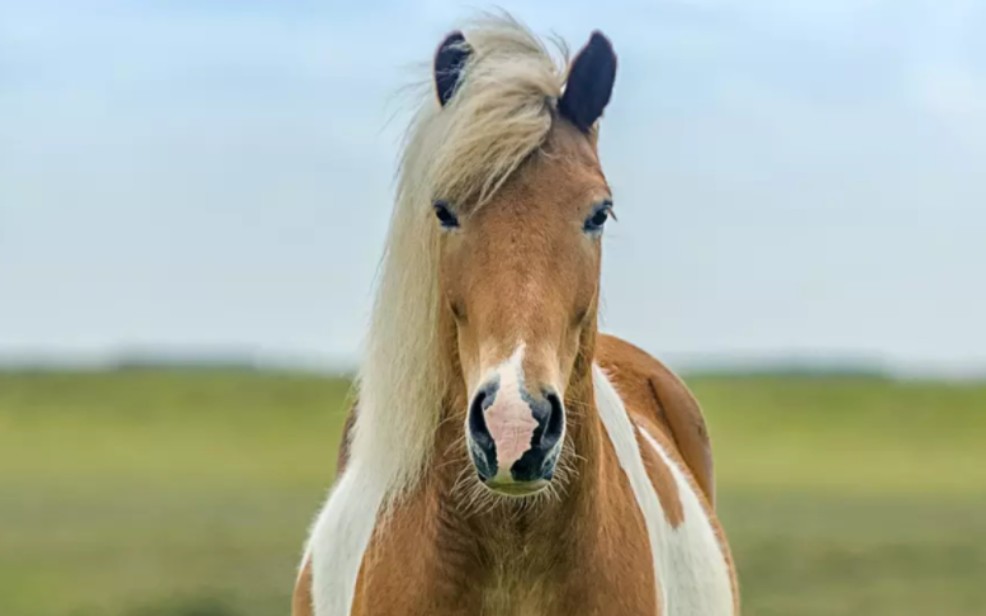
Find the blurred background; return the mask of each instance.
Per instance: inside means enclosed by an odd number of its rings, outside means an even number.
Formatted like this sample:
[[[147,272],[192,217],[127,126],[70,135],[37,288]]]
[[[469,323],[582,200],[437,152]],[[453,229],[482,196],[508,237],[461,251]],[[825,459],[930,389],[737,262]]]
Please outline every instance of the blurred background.
[[[306,528],[327,491],[390,209],[396,155],[409,108],[400,87],[424,78],[435,45],[477,5],[455,2],[0,0],[0,614],[7,616],[255,616],[285,613]],[[986,4],[972,0],[676,0],[569,2],[499,3],[542,35],[560,35],[577,49],[597,27],[611,37],[621,60],[616,89],[602,127],[601,154],[621,217],[605,237],[603,329],[632,340],[682,372],[705,408],[716,451],[721,516],[738,560],[747,615],[982,615],[986,605],[986,237]]]

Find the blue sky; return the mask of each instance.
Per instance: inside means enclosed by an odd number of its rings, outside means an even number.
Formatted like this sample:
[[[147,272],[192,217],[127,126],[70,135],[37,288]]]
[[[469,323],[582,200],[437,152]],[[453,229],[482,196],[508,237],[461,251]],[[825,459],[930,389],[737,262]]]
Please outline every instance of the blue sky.
[[[399,87],[418,78],[440,37],[478,5],[452,2],[34,1],[0,0],[0,355],[100,360],[127,349],[228,350],[338,365],[357,358],[391,201],[394,160],[407,114]],[[604,328],[628,337],[679,366],[700,361],[797,356],[872,360],[906,372],[957,374],[986,371],[986,38],[986,5],[975,1],[857,0],[683,0],[676,2],[502,2],[540,33],[558,33],[577,49],[595,27],[609,34],[621,59],[616,89],[602,129],[601,153],[621,217],[605,237]]]

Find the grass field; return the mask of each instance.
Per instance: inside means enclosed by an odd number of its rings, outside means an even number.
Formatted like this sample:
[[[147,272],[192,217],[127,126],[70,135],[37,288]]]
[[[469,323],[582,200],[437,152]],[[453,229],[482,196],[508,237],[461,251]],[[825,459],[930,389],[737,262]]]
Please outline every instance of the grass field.
[[[0,373],[0,616],[252,616],[285,614],[299,551],[309,522],[331,480],[348,382],[315,376],[236,371],[171,370],[94,373]],[[740,568],[746,615],[982,616],[986,610],[986,385],[897,382],[872,378],[775,377],[705,377],[688,380],[706,409],[716,448],[721,513]]]

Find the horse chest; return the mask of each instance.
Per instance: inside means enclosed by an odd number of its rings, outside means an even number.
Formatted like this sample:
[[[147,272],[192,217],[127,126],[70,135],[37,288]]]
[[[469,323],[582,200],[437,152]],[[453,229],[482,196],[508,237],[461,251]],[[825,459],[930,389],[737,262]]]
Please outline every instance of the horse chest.
[[[632,421],[621,399],[604,373],[597,368],[594,372],[598,407],[607,433],[647,527],[658,600],[658,613],[664,616],[732,616],[737,610],[728,551],[718,535],[713,514],[704,507],[694,485],[657,439],[645,427]],[[658,473],[649,473],[645,458],[650,458]],[[667,492],[675,493],[669,499]]]
[[[518,576],[501,576],[483,591],[480,601],[482,614],[492,616],[509,614],[519,616],[537,616],[552,613],[552,593],[540,583],[533,583],[529,580],[525,582],[515,578]]]

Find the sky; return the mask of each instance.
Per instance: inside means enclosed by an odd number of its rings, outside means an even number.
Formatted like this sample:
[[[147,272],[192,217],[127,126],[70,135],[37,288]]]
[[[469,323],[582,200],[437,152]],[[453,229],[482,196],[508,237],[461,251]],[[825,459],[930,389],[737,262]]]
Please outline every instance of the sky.
[[[245,354],[255,359],[341,366],[357,362],[392,200],[395,160],[408,112],[400,87],[423,77],[437,42],[482,4],[457,2],[177,0],[0,1],[0,358],[99,363],[128,352]],[[603,121],[599,151],[620,216],[604,238],[603,329],[626,337],[674,365],[786,360],[868,362],[908,374],[951,375],[986,373],[986,4],[973,0],[696,0],[599,2],[500,2],[539,34],[559,34],[576,50],[596,28],[611,37],[620,61],[614,95]]]

